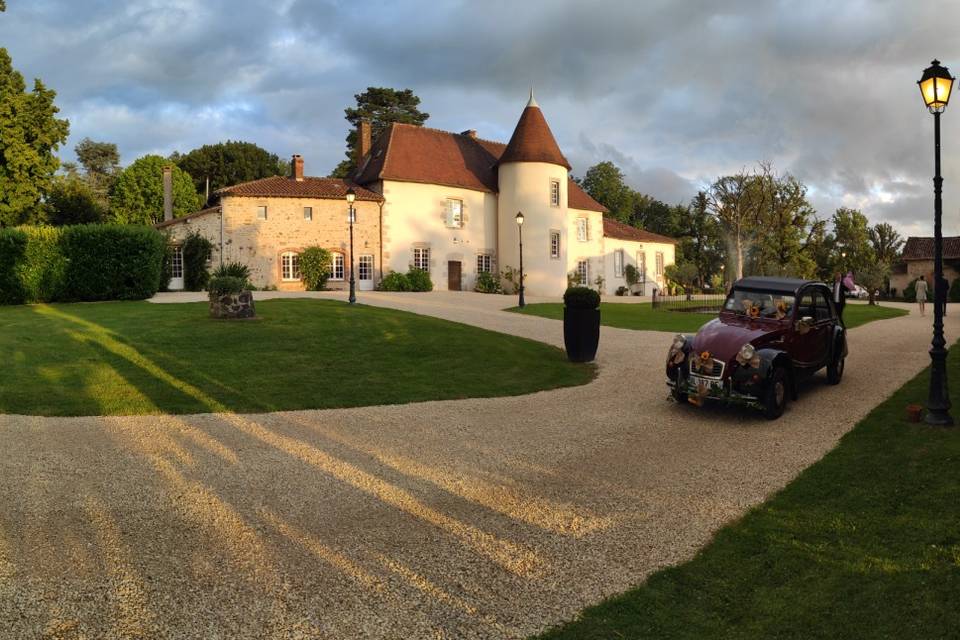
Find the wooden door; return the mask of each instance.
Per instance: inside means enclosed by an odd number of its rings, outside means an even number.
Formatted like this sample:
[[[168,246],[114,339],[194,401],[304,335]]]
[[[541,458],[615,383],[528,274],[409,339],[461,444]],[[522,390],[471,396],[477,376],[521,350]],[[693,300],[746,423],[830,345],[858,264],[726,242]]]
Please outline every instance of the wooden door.
[[[462,283],[462,270],[460,261],[448,261],[448,289],[452,291],[460,291]]]

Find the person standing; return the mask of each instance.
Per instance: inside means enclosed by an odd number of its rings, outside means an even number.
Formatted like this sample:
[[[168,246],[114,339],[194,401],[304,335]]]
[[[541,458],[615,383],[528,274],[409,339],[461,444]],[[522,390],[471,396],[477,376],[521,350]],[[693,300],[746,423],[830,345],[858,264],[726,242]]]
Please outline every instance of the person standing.
[[[843,325],[843,313],[846,302],[846,292],[848,289],[841,272],[837,272],[835,275],[835,280],[833,288],[833,300],[837,313],[838,317]]]
[[[927,299],[928,286],[924,275],[920,275],[915,285],[916,299],[918,303],[921,315],[921,316],[925,316],[925,303]]]

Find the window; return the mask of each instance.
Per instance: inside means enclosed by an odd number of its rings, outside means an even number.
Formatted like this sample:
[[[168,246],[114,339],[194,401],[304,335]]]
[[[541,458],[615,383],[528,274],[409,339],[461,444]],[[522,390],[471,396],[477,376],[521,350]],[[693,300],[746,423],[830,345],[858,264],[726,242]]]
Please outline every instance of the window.
[[[373,256],[369,255],[363,255],[359,257],[358,268],[358,276],[360,280],[373,280]]]
[[[582,260],[577,262],[577,270],[578,284],[585,286],[589,285],[589,265],[587,260]]]
[[[492,256],[487,254],[481,254],[477,256],[477,273],[488,273],[492,272]]]
[[[171,271],[171,277],[177,279],[183,278],[183,261],[182,246],[175,246],[172,248]]]
[[[262,205],[257,207],[257,220],[267,220],[267,206]]]
[[[614,273],[616,277],[623,277],[624,273],[624,253],[623,249],[617,249],[614,253]]]
[[[637,257],[638,273],[641,283],[646,280],[646,264],[645,253],[641,252],[637,252]]]
[[[550,257],[554,259],[560,259],[560,233],[556,231],[550,231]]]
[[[662,252],[656,252],[655,257],[655,267],[657,276],[662,276],[664,273],[664,256]]]
[[[579,241],[584,242],[588,241],[588,220],[585,218],[577,218],[577,236]]]
[[[282,254],[281,259],[281,277],[283,281],[295,281],[300,280],[301,276],[299,264],[299,255],[292,252],[287,252]]]
[[[303,210],[303,216],[304,220],[308,221],[312,221],[313,218],[312,213],[312,207],[304,207]]]
[[[556,207],[560,206],[560,182],[557,180],[550,180],[550,187],[551,188],[550,195],[550,205]]]
[[[344,280],[344,254],[333,251],[331,261],[331,271],[330,280]]]
[[[414,268],[429,271],[430,261],[430,252],[429,248],[414,248],[413,259],[413,264]]]
[[[458,228],[462,227],[463,217],[462,219],[463,205],[462,200],[456,199],[446,199],[446,226],[453,228]]]

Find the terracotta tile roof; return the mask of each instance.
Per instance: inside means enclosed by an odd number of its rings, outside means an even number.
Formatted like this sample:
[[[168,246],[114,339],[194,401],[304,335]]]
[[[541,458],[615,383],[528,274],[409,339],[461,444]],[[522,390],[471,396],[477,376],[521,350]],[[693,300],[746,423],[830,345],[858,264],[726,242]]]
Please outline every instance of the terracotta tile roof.
[[[570,170],[571,166],[562,153],[539,107],[534,105],[528,105],[524,110],[509,142],[499,161],[500,163],[517,162],[542,162],[560,165]]]
[[[301,181],[282,176],[275,176],[238,184],[218,190],[214,195],[223,196],[272,197],[290,197],[332,199],[345,199],[347,189],[351,187],[355,190],[357,200],[364,201],[383,201],[382,195],[347,180],[331,178],[306,177]]]
[[[498,192],[497,164],[507,146],[503,144],[466,135],[413,125],[394,123],[375,141],[354,179],[357,183],[366,185],[381,180],[391,180],[452,186],[494,193]],[[604,207],[595,201],[570,179],[568,191],[568,207],[594,211],[607,211]]]
[[[625,240],[643,242],[650,242],[672,244],[678,243],[675,239],[633,227],[610,218],[605,217],[603,220],[603,226],[604,236]]]
[[[169,221],[164,221],[154,225],[155,228],[160,229],[195,218],[206,215],[220,212],[220,206],[214,206],[173,219]]]
[[[909,237],[906,242],[903,249],[902,256],[903,260],[934,260],[934,238],[930,237]],[[956,259],[960,258],[960,236],[943,237],[943,255],[944,259]]]

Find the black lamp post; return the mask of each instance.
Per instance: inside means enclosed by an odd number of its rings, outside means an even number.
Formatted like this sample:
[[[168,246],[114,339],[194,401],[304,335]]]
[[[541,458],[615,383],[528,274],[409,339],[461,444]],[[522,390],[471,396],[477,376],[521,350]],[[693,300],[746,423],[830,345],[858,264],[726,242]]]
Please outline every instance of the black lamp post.
[[[946,364],[947,351],[943,330],[943,318],[946,289],[943,285],[942,232],[942,202],[941,198],[942,184],[940,153],[940,115],[948,103],[954,79],[938,60],[933,60],[930,67],[924,70],[922,77],[918,82],[925,105],[934,116],[935,162],[934,191],[934,231],[935,235],[934,254],[934,320],[932,345],[930,350],[931,362],[930,386],[925,420],[927,424],[946,426],[954,425],[949,412],[951,405],[948,394]]]
[[[518,226],[519,242],[519,260],[520,266],[519,299],[518,306],[521,308],[525,308],[524,289],[523,252],[522,235],[522,227],[524,220],[523,212],[518,212],[515,218]]]
[[[355,210],[353,205],[356,197],[355,191],[349,187],[346,194],[346,200],[348,204],[348,215],[350,242],[350,269],[349,292],[349,304],[355,304],[356,300],[355,278],[354,269],[354,254],[353,231],[353,227],[355,220]]]

